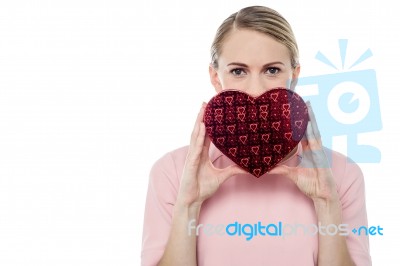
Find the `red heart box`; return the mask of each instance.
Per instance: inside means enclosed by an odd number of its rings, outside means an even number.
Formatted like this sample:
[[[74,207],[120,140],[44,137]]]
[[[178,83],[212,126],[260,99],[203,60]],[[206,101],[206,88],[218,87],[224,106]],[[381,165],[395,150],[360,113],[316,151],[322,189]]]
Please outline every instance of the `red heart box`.
[[[214,145],[224,154],[241,167],[257,178],[272,169],[296,147],[305,133],[307,125],[309,119],[307,106],[301,97],[293,91],[285,88],[274,88],[255,98],[243,92],[234,90],[225,90],[213,97],[206,106],[204,117],[204,122],[206,127],[206,131]]]

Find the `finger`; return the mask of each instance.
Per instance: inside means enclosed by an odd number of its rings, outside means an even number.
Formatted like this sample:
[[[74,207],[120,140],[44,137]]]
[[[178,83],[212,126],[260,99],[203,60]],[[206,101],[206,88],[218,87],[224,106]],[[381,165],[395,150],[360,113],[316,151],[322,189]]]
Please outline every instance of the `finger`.
[[[308,122],[306,129],[306,132],[307,146],[305,150],[317,150],[318,148],[318,143],[314,134],[312,127],[311,122]]]
[[[316,140],[321,140],[321,136],[317,123],[316,119],[315,114],[312,107],[310,102],[308,100],[307,103],[306,102],[308,108],[309,120],[311,124],[314,136],[315,136]]]
[[[192,131],[191,138],[191,144],[194,143],[194,142],[197,137],[199,130],[199,119],[201,111],[201,109],[204,107],[202,106],[197,115],[197,117]]]
[[[205,128],[205,124],[202,122],[200,122],[199,127],[199,132],[196,141],[196,149],[201,150],[199,151],[204,152],[206,150],[204,144],[205,146],[205,132],[206,132]]]
[[[295,172],[292,167],[289,167],[285,165],[279,165],[277,166],[268,172],[270,174],[277,174],[282,175],[286,177],[287,177],[292,180],[296,183],[297,181],[297,177],[295,173]]]
[[[203,103],[201,108],[197,116],[197,117],[194,128],[191,135],[190,148],[191,154],[196,158],[200,155],[203,147],[204,141],[204,133],[205,131],[204,124],[202,121],[204,113],[205,106],[204,103]]]
[[[275,167],[268,172],[268,174],[275,174],[284,175],[286,176],[290,174],[290,170],[289,167],[288,167],[284,165],[279,165]]]
[[[204,115],[205,109],[207,105],[207,104],[203,102],[200,109],[196,119],[196,124],[201,124],[199,123],[203,122]]]
[[[210,138],[208,134],[205,134],[205,138],[204,145],[207,149],[210,147],[211,142]]]
[[[307,102],[308,110],[310,119],[307,125],[306,131],[306,135],[309,148],[312,150],[320,150],[322,149],[322,145],[321,136],[319,132],[319,131],[313,111],[309,102]]]
[[[247,174],[249,173],[242,168],[237,165],[231,165],[223,169],[219,169],[221,170],[221,174],[219,176],[219,183],[221,184],[227,180],[229,178],[235,175],[243,174]]]
[[[322,143],[321,137],[316,120],[315,115],[311,106],[310,102],[306,102],[307,105],[310,119],[306,130],[307,144],[307,148],[304,149],[304,153],[306,160],[302,161],[303,167],[313,167],[324,168],[329,166],[328,160],[323,148]],[[307,161],[307,158],[312,159]]]
[[[324,158],[326,157],[321,142],[316,140],[316,138],[312,129],[312,126],[310,122],[309,122],[307,126],[306,132],[307,138],[307,145],[303,150],[303,159],[300,165],[304,168],[310,168],[321,167],[326,164]]]
[[[302,168],[325,168],[330,167],[329,161],[326,155],[323,147],[321,141],[319,141],[315,140],[314,132],[313,132],[311,128],[312,128],[311,124],[309,123],[307,127],[307,132],[306,130],[307,138],[307,145],[303,150],[303,159],[300,164]]]
[[[204,115],[206,106],[206,103],[203,102],[199,113],[197,118],[197,122],[199,125],[199,130],[197,138],[197,147],[202,149],[203,151],[203,147],[205,143],[205,137],[206,133],[205,126],[203,119],[204,119]]]
[[[211,141],[207,133],[206,134],[205,125],[204,128],[204,141],[202,155],[204,159],[210,158],[209,157],[209,150]]]

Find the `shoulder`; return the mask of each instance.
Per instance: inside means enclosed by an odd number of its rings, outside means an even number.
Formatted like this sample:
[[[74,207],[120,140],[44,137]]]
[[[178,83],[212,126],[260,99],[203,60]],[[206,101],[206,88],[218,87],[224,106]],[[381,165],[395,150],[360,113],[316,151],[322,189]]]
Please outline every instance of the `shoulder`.
[[[349,157],[343,154],[333,150],[324,147],[324,150],[327,157],[330,163],[331,167],[334,172],[335,173],[343,175],[362,175],[362,171],[358,164],[355,162]]]
[[[186,158],[188,150],[188,146],[185,146],[178,148],[171,151],[167,152],[163,155],[157,160],[156,160],[151,169],[150,174],[150,179],[160,181],[161,178],[162,180],[169,179],[169,182],[175,183],[179,182],[179,178],[182,172]]]
[[[359,165],[350,158],[336,151],[334,151],[324,147],[325,153],[327,156],[330,163],[333,175],[337,188],[338,192],[342,199],[350,197],[355,197],[364,194],[365,186],[364,177],[361,169]]]
[[[166,168],[176,167],[184,164],[187,154],[188,150],[188,146],[183,146],[168,152],[167,152],[163,155],[153,164],[153,168],[152,170],[160,168],[164,168],[167,170]]]
[[[359,165],[355,162],[349,157],[343,154],[333,150],[324,147],[324,150],[327,157],[329,161],[333,171],[344,174],[362,174],[361,167],[360,169]]]
[[[325,152],[328,158],[331,159],[331,167],[342,207],[342,224],[347,225],[349,229],[367,225],[368,224],[365,191],[365,184],[363,174],[359,165],[350,158],[338,152],[325,148]],[[346,238],[349,252],[354,262],[358,265],[371,265],[371,259],[369,253],[369,244],[367,235],[361,236],[350,233]]]

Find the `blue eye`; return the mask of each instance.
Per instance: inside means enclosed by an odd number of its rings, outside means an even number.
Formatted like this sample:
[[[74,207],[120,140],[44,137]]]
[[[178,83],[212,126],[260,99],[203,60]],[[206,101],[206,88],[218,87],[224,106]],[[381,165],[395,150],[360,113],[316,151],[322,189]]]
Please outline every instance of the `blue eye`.
[[[229,72],[231,73],[235,76],[241,76],[245,74],[246,74],[244,70],[240,68],[236,68],[234,69],[233,69]]]
[[[276,67],[270,67],[266,69],[266,73],[272,75],[277,75],[279,73],[280,69]]]

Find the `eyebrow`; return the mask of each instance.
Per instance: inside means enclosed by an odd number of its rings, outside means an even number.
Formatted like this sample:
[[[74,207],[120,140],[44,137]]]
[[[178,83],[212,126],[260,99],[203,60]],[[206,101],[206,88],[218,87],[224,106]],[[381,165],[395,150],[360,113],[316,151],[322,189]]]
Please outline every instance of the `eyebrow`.
[[[232,62],[230,63],[226,66],[236,65],[234,66],[239,66],[243,67],[248,68],[248,66],[246,64],[238,62]],[[285,66],[282,62],[278,61],[273,61],[275,62],[266,63],[268,64],[263,65],[263,68],[267,67],[271,65],[280,64],[284,66]]]

